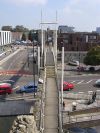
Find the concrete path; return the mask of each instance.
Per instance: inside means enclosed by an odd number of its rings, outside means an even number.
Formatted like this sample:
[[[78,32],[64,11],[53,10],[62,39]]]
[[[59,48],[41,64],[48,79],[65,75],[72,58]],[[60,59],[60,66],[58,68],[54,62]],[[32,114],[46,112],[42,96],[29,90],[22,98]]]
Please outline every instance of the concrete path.
[[[55,74],[55,71],[53,71],[55,69],[54,64],[53,53],[49,50],[51,49],[49,49],[46,54],[46,68],[47,66],[46,70],[47,68],[46,72],[48,73],[49,71],[50,76],[47,76],[46,85],[46,94],[45,103],[44,116],[45,114],[44,121],[44,133],[58,133],[58,115],[59,117],[58,112],[58,106],[59,108],[58,99],[59,101],[58,96],[58,92],[56,82],[55,76],[54,76]],[[54,72],[53,74],[52,72],[53,72]]]

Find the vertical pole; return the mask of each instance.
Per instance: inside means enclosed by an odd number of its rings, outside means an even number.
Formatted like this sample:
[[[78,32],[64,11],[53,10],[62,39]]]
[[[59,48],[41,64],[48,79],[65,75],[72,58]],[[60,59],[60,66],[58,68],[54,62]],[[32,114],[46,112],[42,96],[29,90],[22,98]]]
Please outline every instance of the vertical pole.
[[[56,66],[57,64],[57,23],[56,25],[56,29],[55,33],[56,31],[55,36],[55,56]],[[57,10],[56,12],[56,24],[57,22]]]
[[[38,47],[38,74],[39,76],[40,66],[40,47]]]
[[[64,47],[62,47],[62,68],[61,81],[61,100],[63,106],[63,86],[64,74]]]
[[[35,96],[35,64],[34,51],[34,41],[33,43],[33,76],[34,88],[34,98]]]
[[[63,85],[64,73],[64,47],[62,47],[62,72],[61,76],[62,74],[61,81],[61,105],[62,117],[62,126],[63,124]]]
[[[41,12],[41,39],[42,51],[42,56],[43,54],[43,32],[42,19],[42,10]]]

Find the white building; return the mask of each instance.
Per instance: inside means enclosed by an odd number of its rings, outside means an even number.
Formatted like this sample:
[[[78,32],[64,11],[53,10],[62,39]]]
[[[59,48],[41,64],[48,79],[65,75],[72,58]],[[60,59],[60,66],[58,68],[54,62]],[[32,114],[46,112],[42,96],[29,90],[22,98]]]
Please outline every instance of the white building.
[[[12,39],[12,33],[9,31],[0,31],[0,46],[3,46],[11,43]]]

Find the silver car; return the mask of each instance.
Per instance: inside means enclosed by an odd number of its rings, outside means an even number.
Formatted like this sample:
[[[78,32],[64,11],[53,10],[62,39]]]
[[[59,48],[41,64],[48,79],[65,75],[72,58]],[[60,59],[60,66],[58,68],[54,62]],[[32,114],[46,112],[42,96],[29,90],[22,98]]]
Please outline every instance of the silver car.
[[[94,86],[100,87],[100,79],[99,79],[95,82]]]

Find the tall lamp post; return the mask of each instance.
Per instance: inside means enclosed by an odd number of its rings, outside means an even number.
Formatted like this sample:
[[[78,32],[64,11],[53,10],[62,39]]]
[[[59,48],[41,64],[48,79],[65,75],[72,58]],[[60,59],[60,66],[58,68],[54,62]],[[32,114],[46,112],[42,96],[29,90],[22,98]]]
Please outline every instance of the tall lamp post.
[[[76,40],[76,45],[78,54],[78,58],[79,62],[78,67],[78,74],[80,74],[80,50],[77,42]]]
[[[61,81],[61,108],[62,114],[61,112],[62,116],[62,126],[63,124],[63,86],[64,74],[64,46],[63,42],[61,42],[62,44],[62,68]]]
[[[36,61],[34,55],[34,45],[35,41],[33,41],[33,76],[34,88],[34,98],[35,96],[35,67]]]

